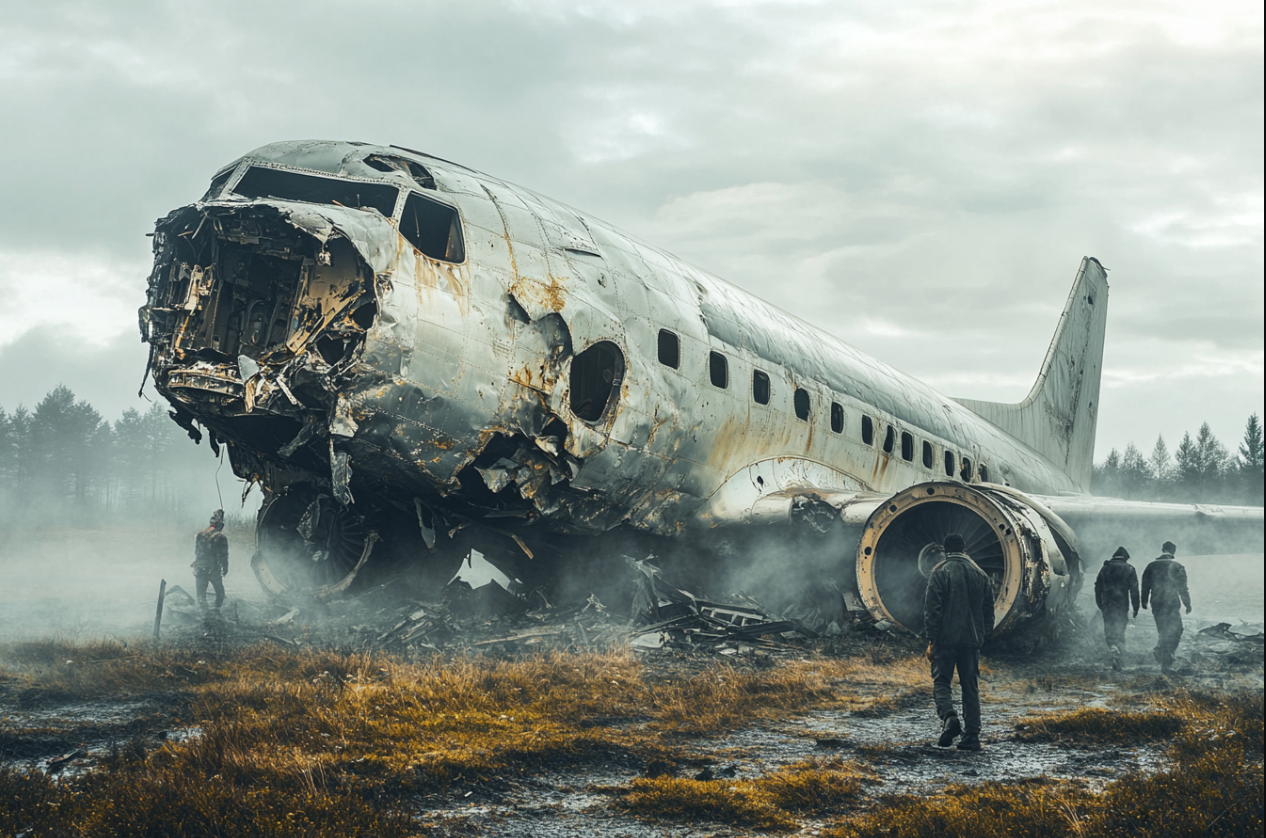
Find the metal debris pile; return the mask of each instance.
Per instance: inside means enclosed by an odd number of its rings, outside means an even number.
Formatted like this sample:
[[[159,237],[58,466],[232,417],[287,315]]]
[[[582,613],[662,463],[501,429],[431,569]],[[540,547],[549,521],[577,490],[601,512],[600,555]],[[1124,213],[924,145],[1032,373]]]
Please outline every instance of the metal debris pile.
[[[257,604],[231,599],[220,613],[204,614],[186,591],[175,585],[167,591],[166,610],[170,623],[204,631],[204,636],[224,641],[231,635],[266,639],[290,646],[333,646],[353,651],[384,650],[417,654],[437,652],[506,652],[537,647],[570,651],[611,649],[628,645],[637,650],[694,650],[726,655],[756,654],[779,650],[801,651],[795,640],[820,636],[797,620],[771,616],[758,602],[742,596],[723,603],[704,599],[665,580],[661,570],[649,562],[624,557],[633,572],[632,608],[627,617],[614,613],[593,593],[582,604],[554,605],[540,590],[524,591],[522,583],[473,552],[436,601],[400,600],[396,592],[385,587],[337,600],[293,605]]]
[[[755,600],[744,603],[720,603],[704,600],[665,581],[659,567],[625,556],[626,562],[639,573],[632,608],[633,621],[638,627],[631,636],[631,645],[640,649],[656,649],[665,647],[708,648],[726,655],[750,653],[759,648],[791,648],[769,637],[789,638],[798,636],[811,639],[820,636],[796,620],[774,619],[766,615]]]

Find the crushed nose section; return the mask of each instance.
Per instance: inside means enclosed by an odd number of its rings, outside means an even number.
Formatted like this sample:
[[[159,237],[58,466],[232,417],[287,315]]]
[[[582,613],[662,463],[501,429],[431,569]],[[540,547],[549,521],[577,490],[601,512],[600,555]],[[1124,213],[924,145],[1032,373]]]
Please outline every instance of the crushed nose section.
[[[338,207],[307,208],[296,205],[216,203],[186,207],[158,222],[154,238],[155,260],[145,305],[140,312],[143,339],[151,344],[151,366],[156,388],[176,406],[178,415],[207,426],[212,445],[227,441],[236,473],[249,479],[268,481],[267,475],[278,470],[328,476],[332,496],[350,503],[350,469],[343,439],[355,430],[355,422],[339,392],[354,373],[368,336],[379,320],[379,290],[369,257],[378,238],[394,243],[398,235],[381,214]]]
[[[896,494],[869,517],[858,545],[857,582],[862,601],[875,620],[887,620],[917,634],[923,631],[923,603],[928,577],[945,554],[940,546],[946,535],[956,532],[966,538],[966,552],[990,576],[995,600],[995,635],[1007,634],[1032,619],[1057,612],[1071,602],[1080,585],[1080,561],[1075,550],[1062,533],[1062,522],[1047,520],[1040,511],[1017,496],[983,487],[952,483],[923,483]]]
[[[217,362],[241,370],[237,359],[247,357],[251,371],[291,360],[312,348],[326,364],[333,364],[344,358],[345,341],[365,333],[377,315],[372,273],[351,242],[340,237],[319,238],[290,222],[278,209],[264,204],[245,207],[184,208],[161,222],[155,235],[155,268],[151,275],[147,305],[141,309],[143,337],[154,346],[160,361],[172,366],[191,361]]]

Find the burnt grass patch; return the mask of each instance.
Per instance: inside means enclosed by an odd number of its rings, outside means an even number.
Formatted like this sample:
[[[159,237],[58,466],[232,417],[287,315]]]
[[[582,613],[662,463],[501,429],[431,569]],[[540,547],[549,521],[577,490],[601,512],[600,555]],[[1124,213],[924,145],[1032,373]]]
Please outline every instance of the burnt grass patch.
[[[548,774],[632,777],[597,790],[595,806],[656,828],[719,824],[743,834],[782,834],[810,824],[830,835],[1115,835],[1177,824],[1215,834],[1259,834],[1261,822],[1262,691],[1228,693],[1173,689],[1138,693],[1148,709],[1084,710],[1025,718],[1033,736],[1091,738],[1107,747],[1142,738],[1163,743],[1174,769],[1153,775],[1132,774],[1096,788],[1073,782],[984,783],[909,797],[885,796],[863,747],[844,757],[812,758],[756,774],[691,776],[709,745],[729,733],[822,711],[876,717],[926,702],[926,666],[917,655],[897,651],[845,656],[811,651],[757,664],[703,657],[643,659],[626,650],[583,653],[548,651],[515,658],[451,655],[427,658],[251,646],[222,654],[188,648],[46,643],[0,646],[0,759],[0,833],[36,836],[165,835],[178,823],[180,835],[416,835],[438,830],[418,813],[501,800]],[[88,768],[56,776],[17,761],[15,749],[70,749],[97,740]],[[66,708],[113,705],[134,706],[133,718],[46,720]],[[483,830],[480,823],[448,820],[441,829]],[[197,734],[162,739],[162,730],[180,725]],[[1002,664],[995,680],[1010,678]]]

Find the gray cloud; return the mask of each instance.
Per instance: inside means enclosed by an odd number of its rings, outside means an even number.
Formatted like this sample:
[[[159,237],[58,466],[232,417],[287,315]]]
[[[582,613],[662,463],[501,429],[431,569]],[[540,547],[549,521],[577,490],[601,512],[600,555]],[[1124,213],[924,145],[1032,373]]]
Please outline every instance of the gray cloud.
[[[199,195],[215,168],[265,141],[310,136],[394,142],[447,157],[534,188],[624,227],[957,395],[1010,400],[1022,397],[1039,365],[1080,256],[1092,253],[1113,270],[1107,374],[1101,414],[1101,447],[1176,435],[1207,417],[1222,435],[1234,437],[1248,412],[1262,410],[1262,13],[1250,4],[938,3],[926,5],[793,3],[542,4],[153,2],[139,3],[43,3],[7,12],[0,39],[0,107],[20,129],[1,135],[0,258],[140,262],[153,218]],[[138,368],[100,379],[127,391]],[[21,347],[0,334],[4,360]],[[32,322],[46,323],[57,315],[32,309]],[[0,403],[12,402],[7,374]]]

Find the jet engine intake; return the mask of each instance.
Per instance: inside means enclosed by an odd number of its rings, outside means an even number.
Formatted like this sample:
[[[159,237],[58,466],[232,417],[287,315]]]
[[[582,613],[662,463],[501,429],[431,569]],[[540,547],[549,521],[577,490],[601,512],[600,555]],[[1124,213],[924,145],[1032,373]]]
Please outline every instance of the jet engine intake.
[[[928,576],[945,555],[939,546],[948,533],[959,532],[966,540],[966,552],[989,576],[993,589],[995,612],[995,636],[1003,635],[1036,618],[1054,614],[1071,605],[1081,584],[1081,564],[1068,526],[1054,516],[1025,501],[1021,494],[1006,488],[948,482],[928,482],[900,491],[869,516],[859,542],[856,568],[858,589],[862,601],[875,620],[887,620],[915,634],[923,633],[923,601]]]

